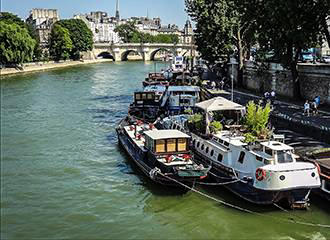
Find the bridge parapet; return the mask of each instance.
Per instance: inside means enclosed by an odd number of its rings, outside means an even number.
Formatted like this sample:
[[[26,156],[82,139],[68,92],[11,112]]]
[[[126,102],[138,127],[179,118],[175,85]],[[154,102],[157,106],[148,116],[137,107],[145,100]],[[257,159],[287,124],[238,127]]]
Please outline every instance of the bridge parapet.
[[[166,49],[167,51],[172,52],[174,56],[186,55],[190,55],[191,51],[196,57],[196,51],[197,47],[195,45],[183,44],[156,43],[118,43],[114,44],[108,43],[95,43],[94,46],[93,53],[95,57],[99,56],[102,53],[106,52],[113,56],[115,61],[121,61],[126,59],[129,52],[135,52],[139,53],[142,57],[144,61],[149,61],[154,59],[155,53],[162,49]]]

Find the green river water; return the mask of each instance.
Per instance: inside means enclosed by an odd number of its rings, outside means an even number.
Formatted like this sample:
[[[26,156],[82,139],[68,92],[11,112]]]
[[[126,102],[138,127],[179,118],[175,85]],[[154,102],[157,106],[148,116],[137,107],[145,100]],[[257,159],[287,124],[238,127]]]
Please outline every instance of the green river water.
[[[118,144],[115,128],[119,120],[125,116],[134,91],[142,88],[141,82],[149,71],[153,71],[154,63],[132,62],[106,63],[73,67],[50,71],[1,78],[1,239],[330,239],[330,228],[301,225],[289,221],[293,219],[298,221],[325,224],[330,224],[330,208],[329,203],[313,197],[309,211],[294,211],[284,212],[274,207],[259,207],[245,202],[221,187],[196,186],[197,189],[213,197],[263,214],[259,215],[247,213],[231,208],[193,192],[185,194],[177,194],[152,183],[140,174]]]

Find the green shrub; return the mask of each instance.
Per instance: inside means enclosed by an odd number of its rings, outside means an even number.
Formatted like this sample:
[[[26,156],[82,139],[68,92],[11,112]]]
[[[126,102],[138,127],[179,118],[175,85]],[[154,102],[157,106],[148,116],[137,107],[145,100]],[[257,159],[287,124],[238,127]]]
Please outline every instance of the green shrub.
[[[257,139],[258,138],[251,133],[247,133],[245,134],[244,135],[245,139],[244,140],[245,143],[251,143],[256,141]]]
[[[223,128],[223,124],[222,126],[221,122],[217,121],[212,121],[210,124],[210,129],[211,133],[217,133],[217,132],[222,130]]]

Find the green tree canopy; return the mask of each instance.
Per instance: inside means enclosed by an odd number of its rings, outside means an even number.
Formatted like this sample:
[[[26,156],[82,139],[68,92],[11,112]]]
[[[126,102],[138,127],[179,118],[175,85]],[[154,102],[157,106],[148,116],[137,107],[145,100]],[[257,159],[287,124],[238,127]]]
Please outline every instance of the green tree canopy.
[[[250,47],[255,41],[254,28],[256,24],[252,21],[243,21],[243,15],[237,5],[238,1],[232,0],[187,0],[185,1],[188,13],[196,23],[195,38],[197,49],[201,54],[203,58],[212,64],[219,60],[228,60],[229,56],[236,51],[239,64],[238,80],[238,84],[241,85],[243,77],[243,60]]]
[[[68,29],[71,41],[72,41],[72,49],[70,54],[71,58],[75,59],[79,59],[80,57],[80,52],[91,50],[92,50],[93,46],[93,35],[91,31],[85,23],[80,19],[69,19],[67,20],[61,20],[56,23],[65,28]]]
[[[118,25],[117,25],[114,31],[118,33],[119,37],[121,38],[124,43],[129,43],[133,41],[138,41],[140,36],[139,35],[134,22],[127,22],[129,23]]]
[[[28,29],[27,30],[29,34],[36,42],[33,52],[33,59],[31,60],[38,60],[41,56],[42,51],[41,51],[39,42],[39,38],[35,30],[31,24],[25,23],[21,20],[18,16],[8,12],[1,12],[0,15],[0,22],[4,22],[10,24],[14,23],[18,25],[22,28]]]
[[[73,46],[68,29],[67,29],[63,27],[59,24],[55,24],[52,29],[50,36],[49,48],[50,54],[55,60],[66,59],[68,59]]]
[[[291,69],[294,86],[294,95],[300,99],[300,84],[297,67],[298,58],[302,50],[314,47],[320,45],[325,36],[324,28],[323,24],[327,14],[329,14],[329,2],[325,0],[307,0],[303,1],[297,0],[240,0],[241,8],[247,13],[245,21],[253,21],[257,24],[258,28],[256,29],[258,37],[258,42],[261,49],[265,51],[273,51],[277,59],[279,59],[283,66]]]
[[[20,64],[24,62],[30,61],[32,60],[33,52],[36,42],[35,40],[31,38],[26,29],[21,27],[15,23],[10,24],[0,21],[0,60],[2,64],[6,64],[11,63]]]

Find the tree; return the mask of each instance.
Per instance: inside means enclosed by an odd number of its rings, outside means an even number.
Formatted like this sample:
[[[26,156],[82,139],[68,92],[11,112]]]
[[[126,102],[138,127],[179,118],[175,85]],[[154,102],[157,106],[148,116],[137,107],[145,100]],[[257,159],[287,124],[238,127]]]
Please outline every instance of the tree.
[[[240,10],[237,3],[239,1],[231,0],[187,0],[185,1],[188,13],[196,23],[195,38],[197,49],[205,60],[212,64],[221,59],[227,61],[230,55],[236,51],[239,65],[238,74],[238,85],[242,84],[244,66],[243,61],[244,57],[249,50],[250,46],[254,44],[255,38],[254,31],[251,30],[255,28],[255,22],[251,21],[244,21]]]
[[[50,40],[49,47],[50,55],[56,60],[64,59],[68,59],[73,46],[68,29],[67,29],[63,27],[59,24],[55,24],[52,29],[50,36]]]
[[[24,62],[30,61],[32,60],[33,52],[36,42],[28,33],[26,29],[21,27],[15,23],[8,24],[3,21],[0,21],[0,58],[1,64],[6,64],[11,63],[20,64]]]
[[[71,58],[75,59],[79,59],[80,57],[80,52],[91,50],[92,50],[93,46],[93,35],[91,31],[85,23],[80,19],[70,19],[66,20],[61,20],[55,23],[67,29],[69,33],[70,38],[72,42],[72,49],[70,54]]]
[[[35,30],[31,24],[25,23],[21,20],[18,16],[8,12],[1,12],[0,15],[0,21],[3,22],[10,24],[14,23],[18,25],[22,28],[28,29],[27,30],[29,34],[36,42],[35,47],[33,51],[33,59],[31,60],[39,60],[39,59],[41,56],[42,52],[40,47],[39,38]]]
[[[297,63],[302,50],[310,48],[321,44],[324,34],[324,30],[323,21],[326,17],[326,13],[329,13],[329,8],[323,9],[328,4],[326,0],[307,0],[303,1],[297,0],[240,0],[241,7],[249,14],[245,15],[247,21],[253,21],[257,23],[258,42],[262,50],[267,51],[273,51],[275,56],[281,63],[285,67],[290,68],[294,86],[294,96],[301,99],[300,90],[300,82],[298,74]]]
[[[134,41],[138,41],[139,37],[138,32],[135,25],[135,22],[127,22],[129,23],[118,25],[117,25],[114,31],[118,33],[119,37],[121,38],[124,43],[128,43],[132,42],[133,37],[134,39]]]

